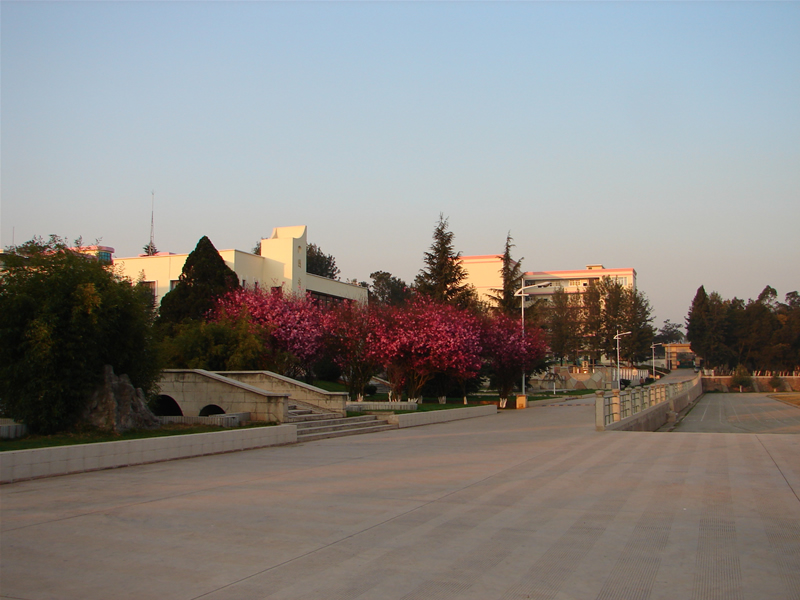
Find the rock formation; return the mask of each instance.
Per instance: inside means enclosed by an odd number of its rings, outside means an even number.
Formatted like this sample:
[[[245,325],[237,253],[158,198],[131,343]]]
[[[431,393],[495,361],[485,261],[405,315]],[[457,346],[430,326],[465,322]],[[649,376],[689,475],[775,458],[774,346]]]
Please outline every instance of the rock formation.
[[[104,368],[104,382],[95,391],[92,395],[83,416],[84,421],[100,429],[120,433],[133,429],[151,429],[159,426],[159,421],[147,406],[144,394],[140,388],[134,388],[127,375],[123,374],[119,376],[115,375],[111,366],[107,364]]]

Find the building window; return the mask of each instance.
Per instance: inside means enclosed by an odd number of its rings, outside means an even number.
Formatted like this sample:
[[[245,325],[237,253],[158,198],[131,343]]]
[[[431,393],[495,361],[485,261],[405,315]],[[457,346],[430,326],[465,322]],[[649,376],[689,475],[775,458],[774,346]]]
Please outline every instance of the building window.
[[[143,281],[139,283],[151,292],[154,304],[157,300],[157,281]]]

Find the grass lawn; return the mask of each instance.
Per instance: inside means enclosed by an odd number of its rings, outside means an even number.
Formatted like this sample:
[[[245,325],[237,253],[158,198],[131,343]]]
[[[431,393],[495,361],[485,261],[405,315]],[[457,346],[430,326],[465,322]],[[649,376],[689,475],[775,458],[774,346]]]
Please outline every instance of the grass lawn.
[[[800,393],[784,393],[780,394],[769,395],[773,398],[795,406],[800,407]]]
[[[132,430],[123,434],[117,435],[90,429],[73,432],[66,432],[50,435],[29,435],[22,438],[10,440],[0,440],[0,452],[59,446],[96,443],[191,434],[223,431],[230,428],[206,425],[163,424],[159,429],[151,430]],[[243,426],[247,428],[274,425],[269,423],[256,423]]]

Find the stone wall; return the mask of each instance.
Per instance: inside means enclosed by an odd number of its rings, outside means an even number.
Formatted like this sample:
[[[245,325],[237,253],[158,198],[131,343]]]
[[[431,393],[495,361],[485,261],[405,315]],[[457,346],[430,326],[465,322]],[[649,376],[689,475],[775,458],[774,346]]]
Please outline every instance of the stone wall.
[[[732,390],[730,386],[731,376],[703,376],[703,390],[709,392],[738,392],[738,387]],[[776,390],[769,386],[770,377],[762,376],[757,377],[750,377],[753,382],[754,391],[759,392],[775,392]],[[782,385],[778,392],[800,391],[800,377],[781,377]]]
[[[329,411],[345,414],[348,397],[346,392],[329,392],[320,388],[268,371],[225,371],[217,374],[269,392],[278,393],[287,395],[290,399],[307,403]]]

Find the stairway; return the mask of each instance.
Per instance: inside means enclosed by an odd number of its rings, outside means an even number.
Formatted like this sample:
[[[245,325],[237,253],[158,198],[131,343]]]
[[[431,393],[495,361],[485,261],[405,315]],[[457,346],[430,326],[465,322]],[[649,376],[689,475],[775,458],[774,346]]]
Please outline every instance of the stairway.
[[[397,428],[397,426],[389,424],[385,419],[380,419],[374,415],[366,415],[354,417],[340,417],[337,413],[324,412],[320,409],[306,404],[289,404],[289,418],[287,422],[297,426],[297,441],[299,442],[383,431]]]

